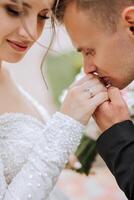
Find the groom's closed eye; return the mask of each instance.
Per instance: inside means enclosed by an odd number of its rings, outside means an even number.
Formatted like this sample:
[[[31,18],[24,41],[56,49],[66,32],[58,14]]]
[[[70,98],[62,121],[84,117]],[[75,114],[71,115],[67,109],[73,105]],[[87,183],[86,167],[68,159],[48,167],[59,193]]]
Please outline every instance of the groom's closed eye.
[[[95,56],[95,50],[92,48],[88,48],[84,49],[80,48],[77,48],[77,52],[84,53],[87,57],[88,55]]]

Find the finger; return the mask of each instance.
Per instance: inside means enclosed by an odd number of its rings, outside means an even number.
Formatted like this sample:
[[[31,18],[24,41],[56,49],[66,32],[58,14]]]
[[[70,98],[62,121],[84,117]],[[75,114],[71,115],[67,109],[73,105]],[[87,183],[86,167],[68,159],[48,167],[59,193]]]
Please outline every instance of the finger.
[[[101,92],[99,93],[92,98],[90,98],[90,101],[89,106],[93,109],[93,113],[94,112],[96,108],[109,99],[108,94],[107,92]]]
[[[110,87],[109,89],[108,87],[108,92],[109,98],[112,103],[118,105],[116,104],[123,103],[124,103],[124,100],[121,93],[119,89],[115,87]]]
[[[88,90],[90,91],[88,92],[87,93],[89,97],[89,98],[92,97],[93,99],[93,97],[101,92],[107,92],[107,88],[100,84],[98,84],[96,85],[90,88],[92,89]],[[88,93],[89,93],[90,94],[88,94]]]
[[[85,89],[84,92],[85,92],[87,97],[89,98],[93,98],[93,97],[101,92],[107,92],[107,88],[100,84],[98,84],[94,86],[89,88],[90,89]]]
[[[75,81],[75,82],[71,84],[69,88],[70,88],[81,85],[82,84],[89,80],[94,78],[94,75],[92,74],[88,75],[87,75],[80,79],[81,80]]]
[[[100,86],[105,87],[98,79],[94,78],[85,82],[79,86],[81,91],[85,90],[86,91],[88,89],[92,89],[90,88],[94,87],[98,85],[102,85]]]
[[[98,79],[93,79],[95,80],[91,80],[86,82],[81,86],[79,87],[79,91],[86,93],[88,98],[95,96],[96,94],[102,92],[103,91],[107,92],[107,88],[102,84],[100,82]]]

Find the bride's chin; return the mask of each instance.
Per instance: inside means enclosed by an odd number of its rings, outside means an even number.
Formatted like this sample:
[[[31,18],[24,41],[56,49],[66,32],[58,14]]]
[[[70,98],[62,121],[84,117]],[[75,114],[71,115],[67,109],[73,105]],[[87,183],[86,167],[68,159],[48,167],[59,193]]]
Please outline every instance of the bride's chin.
[[[5,58],[1,60],[8,63],[12,63],[12,64],[20,62],[23,58],[25,56],[18,56],[20,57],[15,57]]]

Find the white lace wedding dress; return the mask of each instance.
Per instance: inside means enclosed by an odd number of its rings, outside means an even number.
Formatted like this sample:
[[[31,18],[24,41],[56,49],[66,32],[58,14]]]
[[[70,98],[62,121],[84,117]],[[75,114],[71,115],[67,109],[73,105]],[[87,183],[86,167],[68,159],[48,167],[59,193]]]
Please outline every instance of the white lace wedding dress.
[[[64,115],[58,112],[53,115],[51,119],[45,110],[35,101],[21,88],[19,88],[21,92],[25,95],[38,110],[44,118],[44,124],[35,118],[21,113],[6,113],[0,116],[0,199],[5,200],[45,200],[49,198],[49,200],[64,200],[56,191],[52,192],[54,186],[62,169],[63,169],[68,159],[69,154],[74,150],[79,143],[82,133],[83,128],[84,128],[81,124],[67,116]]]

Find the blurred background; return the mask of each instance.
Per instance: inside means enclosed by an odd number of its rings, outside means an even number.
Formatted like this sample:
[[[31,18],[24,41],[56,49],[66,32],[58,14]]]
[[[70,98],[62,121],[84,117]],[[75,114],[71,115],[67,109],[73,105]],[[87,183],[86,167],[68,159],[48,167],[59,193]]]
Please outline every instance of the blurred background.
[[[39,41],[44,47],[36,43],[34,46],[21,62],[17,64],[10,64],[6,63],[7,66],[11,71],[17,83],[23,87],[27,91],[51,114],[52,114],[59,109],[61,102],[61,97],[65,91],[68,87],[81,72],[82,64],[82,59],[80,54],[75,52],[69,39],[63,27],[56,27],[56,36],[53,45],[50,50],[48,55],[44,58],[45,53],[50,42],[52,34],[52,29],[51,31],[50,26],[48,23],[47,27]],[[64,194],[71,200],[126,200],[125,196],[118,187],[114,178],[109,171],[102,160],[97,154],[95,147],[95,143],[96,133],[98,129],[96,125],[92,119],[88,126],[85,134],[86,136],[86,143],[83,149],[83,145],[78,148],[77,154],[82,159],[87,156],[88,159],[83,161],[83,169],[77,171],[67,168],[63,171],[61,175],[57,184]],[[129,103],[132,116],[133,117],[134,102],[133,101],[134,97],[133,92],[133,85],[124,91],[126,101],[129,95]],[[45,83],[42,77],[41,66],[42,66]],[[85,170],[88,175],[81,173],[79,173]],[[88,168],[91,168],[89,173]],[[47,85],[46,87],[45,81]]]

